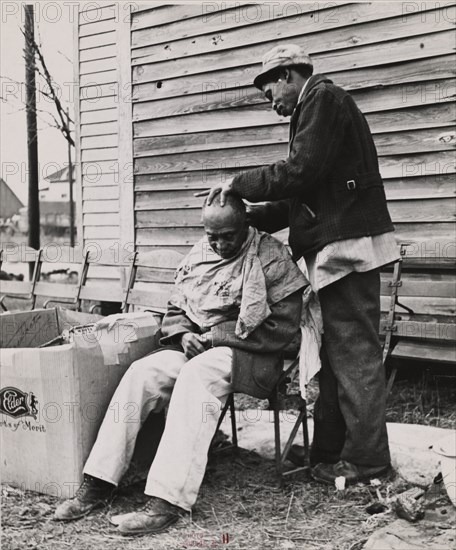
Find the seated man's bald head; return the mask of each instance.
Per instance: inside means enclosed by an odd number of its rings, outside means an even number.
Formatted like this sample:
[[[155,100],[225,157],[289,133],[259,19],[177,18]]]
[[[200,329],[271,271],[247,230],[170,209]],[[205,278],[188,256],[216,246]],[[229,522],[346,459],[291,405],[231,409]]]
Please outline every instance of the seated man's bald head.
[[[218,195],[213,200],[209,206],[205,200],[202,213],[202,219],[209,244],[216,254],[225,259],[235,256],[241,248],[247,237],[248,233],[248,228],[246,212],[246,208],[241,198],[235,195],[228,195],[223,208],[220,204],[220,196]]]
[[[217,195],[212,201],[210,205],[207,204],[207,198],[203,205],[202,215],[203,221],[208,217],[226,218],[228,217],[239,222],[240,224],[244,224],[246,221],[246,208],[244,202],[238,195],[231,194],[226,197],[224,206],[220,206],[220,195]]]

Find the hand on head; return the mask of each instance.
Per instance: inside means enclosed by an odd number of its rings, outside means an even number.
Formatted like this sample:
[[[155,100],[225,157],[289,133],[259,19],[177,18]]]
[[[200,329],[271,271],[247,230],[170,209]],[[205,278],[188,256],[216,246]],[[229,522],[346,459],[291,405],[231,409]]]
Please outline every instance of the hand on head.
[[[205,204],[210,205],[213,201],[216,196],[220,194],[220,206],[224,206],[226,202],[226,197],[233,192],[232,185],[232,181],[214,186],[211,190],[202,191],[202,192],[195,193],[196,198],[197,197],[207,196],[208,197]]]

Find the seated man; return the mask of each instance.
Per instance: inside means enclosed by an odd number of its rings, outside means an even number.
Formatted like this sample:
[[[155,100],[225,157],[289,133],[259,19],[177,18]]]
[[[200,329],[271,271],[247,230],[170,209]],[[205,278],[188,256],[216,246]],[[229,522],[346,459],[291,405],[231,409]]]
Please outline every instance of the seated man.
[[[143,510],[127,515],[118,528],[123,535],[161,532],[177,520],[183,511],[190,511],[195,502],[205,472],[208,451],[224,403],[231,392],[240,391],[263,399],[269,395],[281,372],[281,351],[293,339],[299,326],[302,288],[308,283],[283,245],[272,237],[248,226],[243,201],[231,195],[222,209],[217,199],[209,206],[203,206],[203,221],[206,234],[181,263],[176,273],[175,293],[171,298],[163,322],[161,343],[164,348],[132,364],[121,381],[111,401],[121,412],[124,404],[135,404],[140,412],[140,420],[132,422],[106,414],[95,443],[84,469],[84,480],[75,497],[62,503],[55,512],[55,518],[61,520],[77,519],[108,503],[116,487],[129,465],[140,426],[151,412],[159,412],[169,405],[165,429],[148,475],[145,492],[150,498]]]

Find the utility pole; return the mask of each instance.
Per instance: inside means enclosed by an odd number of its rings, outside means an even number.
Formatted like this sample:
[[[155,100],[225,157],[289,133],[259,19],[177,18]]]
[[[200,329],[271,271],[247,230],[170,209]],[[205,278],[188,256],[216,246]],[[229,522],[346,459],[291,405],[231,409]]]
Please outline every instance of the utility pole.
[[[28,165],[28,245],[37,250],[40,248],[40,222],[38,181],[39,177],[38,162],[38,139],[37,132],[36,99],[35,62],[34,35],[34,9],[33,5],[24,5],[25,25],[24,24],[25,46],[24,50],[26,69],[26,109],[27,131]],[[31,270],[34,266],[30,264]]]
[[[69,203],[70,225],[70,246],[74,248],[75,242],[75,217],[74,212],[73,189],[73,168],[71,156],[71,144],[68,140],[68,167],[69,189]],[[69,111],[67,108],[67,119],[69,122]]]

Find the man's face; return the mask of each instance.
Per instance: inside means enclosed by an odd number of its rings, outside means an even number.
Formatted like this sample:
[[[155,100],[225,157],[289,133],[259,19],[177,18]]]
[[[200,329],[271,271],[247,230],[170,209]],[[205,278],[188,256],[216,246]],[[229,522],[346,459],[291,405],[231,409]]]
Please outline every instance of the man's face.
[[[241,248],[247,236],[248,228],[246,222],[241,222],[233,216],[219,216],[209,215],[203,221],[205,230],[208,240],[210,246],[215,253],[224,259],[228,259],[236,255]]]
[[[280,116],[286,117],[291,116],[298,102],[299,95],[301,88],[292,82],[287,82],[288,70],[284,75],[273,81],[267,82],[263,85],[263,92],[266,98],[272,103],[272,107],[277,113]]]

